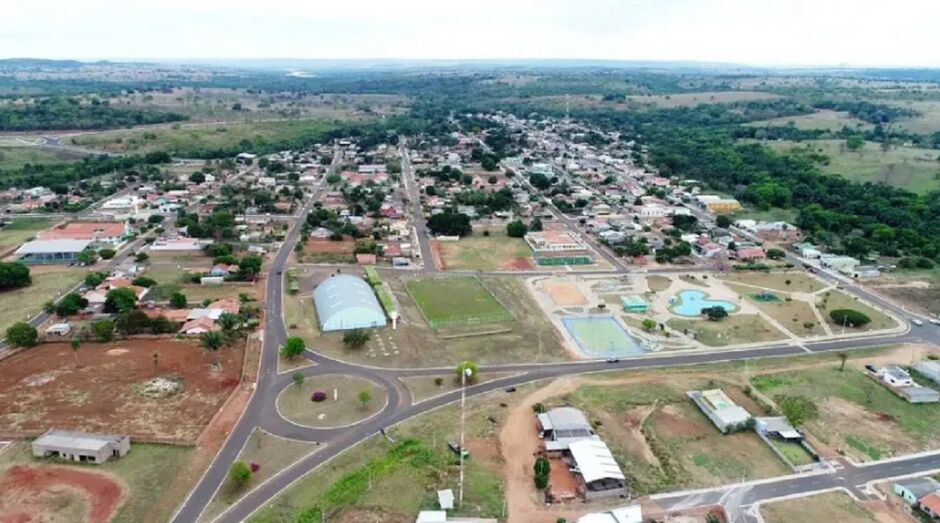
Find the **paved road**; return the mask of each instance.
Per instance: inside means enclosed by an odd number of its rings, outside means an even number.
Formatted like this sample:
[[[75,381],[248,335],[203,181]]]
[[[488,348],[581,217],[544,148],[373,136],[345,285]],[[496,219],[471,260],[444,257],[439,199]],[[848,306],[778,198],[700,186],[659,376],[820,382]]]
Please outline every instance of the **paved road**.
[[[422,262],[421,271],[431,273],[438,271],[430,245],[430,236],[421,205],[420,193],[407,147],[407,143],[403,139],[400,148],[402,159],[402,170],[405,189],[409,202],[411,218],[419,248]]]
[[[409,418],[458,400],[459,390],[412,405],[412,396],[399,378],[410,376],[429,376],[452,371],[452,367],[405,369],[375,368],[338,361],[308,349],[304,356],[317,364],[298,371],[308,376],[336,373],[351,374],[372,380],[386,388],[389,402],[381,412],[362,422],[345,428],[321,429],[300,426],[279,417],[275,405],[277,394],[291,383],[290,373],[277,374],[277,351],[287,336],[281,308],[282,288],[280,273],[286,266],[288,257],[299,236],[300,226],[322,189],[317,187],[313,200],[305,207],[269,266],[263,353],[257,387],[244,414],[209,468],[174,517],[174,523],[195,522],[225,479],[229,467],[254,428],[260,427],[274,434],[323,444],[319,451],[297,461],[280,473],[255,488],[215,520],[221,522],[243,521],[289,486],[329,460],[379,431]],[[467,394],[473,396],[528,382],[581,373],[690,365],[850,350],[867,347],[908,342],[926,342],[940,344],[940,329],[925,327],[890,335],[808,342],[797,344],[783,343],[753,348],[674,352],[648,355],[616,362],[582,361],[537,365],[494,365],[481,367],[481,372],[512,372],[516,375],[468,387]],[[676,507],[691,503],[712,504],[717,500],[733,508],[750,506],[762,500],[792,493],[814,492],[835,486],[852,486],[890,474],[897,475],[920,471],[935,466],[935,458],[913,457],[907,460],[862,467],[844,467],[844,473],[830,476],[812,475],[690,494],[678,494],[661,498],[663,504]],[[419,238],[428,238],[410,162],[403,147],[403,177],[412,205],[412,215]],[[892,303],[868,294],[853,283],[846,283],[847,288],[900,315],[906,314]],[[419,242],[426,271],[435,270],[428,242]],[[330,170],[336,168],[338,156]]]

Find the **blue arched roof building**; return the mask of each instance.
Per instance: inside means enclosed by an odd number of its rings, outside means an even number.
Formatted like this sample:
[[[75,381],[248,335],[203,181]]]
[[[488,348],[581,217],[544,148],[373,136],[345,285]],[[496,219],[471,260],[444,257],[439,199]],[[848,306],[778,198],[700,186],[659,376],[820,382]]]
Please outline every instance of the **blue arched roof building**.
[[[360,278],[348,275],[336,275],[324,281],[315,289],[313,294],[321,331],[332,331],[386,326],[386,318],[383,310],[369,284]]]

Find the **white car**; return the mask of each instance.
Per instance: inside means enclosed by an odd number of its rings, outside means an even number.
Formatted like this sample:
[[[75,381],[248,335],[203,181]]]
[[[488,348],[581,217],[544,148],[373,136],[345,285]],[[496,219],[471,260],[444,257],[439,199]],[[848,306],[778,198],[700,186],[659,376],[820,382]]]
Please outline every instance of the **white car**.
[[[919,326],[923,326],[923,321],[915,318],[916,319],[911,319],[911,321],[914,325]]]
[[[940,319],[939,319],[934,318],[929,320],[930,323],[936,325],[940,325]]]

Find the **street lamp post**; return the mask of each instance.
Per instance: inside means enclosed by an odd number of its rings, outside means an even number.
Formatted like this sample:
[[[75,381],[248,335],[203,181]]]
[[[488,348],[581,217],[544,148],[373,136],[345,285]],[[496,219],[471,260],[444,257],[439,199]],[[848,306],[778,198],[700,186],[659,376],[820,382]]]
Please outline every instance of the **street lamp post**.
[[[460,420],[460,437],[458,457],[459,457],[459,483],[458,506],[462,507],[463,496],[464,492],[464,468],[465,422],[465,395],[466,381],[472,374],[472,369],[466,367],[461,374],[461,397]]]

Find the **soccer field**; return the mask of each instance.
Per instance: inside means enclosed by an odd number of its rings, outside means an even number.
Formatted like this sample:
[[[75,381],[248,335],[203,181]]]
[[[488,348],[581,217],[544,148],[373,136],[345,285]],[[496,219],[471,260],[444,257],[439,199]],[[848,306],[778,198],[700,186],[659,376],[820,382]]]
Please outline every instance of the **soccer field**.
[[[475,277],[459,277],[455,278],[414,279],[406,283],[407,290],[432,328],[498,322],[512,320],[512,316]]]

